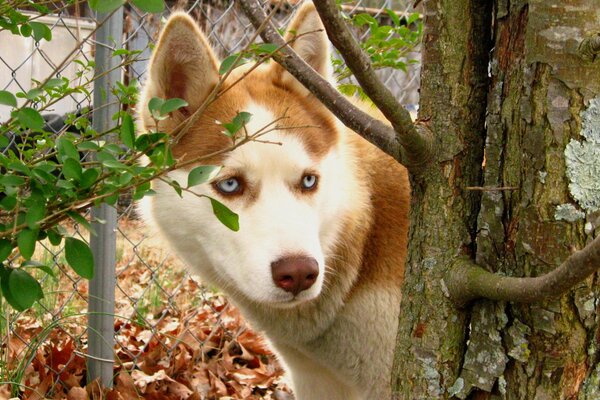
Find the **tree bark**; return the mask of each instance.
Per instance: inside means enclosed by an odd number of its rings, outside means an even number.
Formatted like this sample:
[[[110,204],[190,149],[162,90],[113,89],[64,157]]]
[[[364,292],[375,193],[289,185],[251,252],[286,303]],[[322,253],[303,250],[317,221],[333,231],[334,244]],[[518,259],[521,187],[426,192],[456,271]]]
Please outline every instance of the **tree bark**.
[[[446,155],[438,155],[426,179],[414,183],[412,229],[393,381],[398,399],[452,398],[493,399],[600,399],[600,369],[598,348],[600,291],[595,274],[558,299],[528,305],[480,300],[460,311],[451,306],[444,295],[443,273],[458,256],[469,258],[490,271],[514,277],[538,276],[554,270],[574,252],[594,240],[600,225],[600,68],[597,45],[600,29],[597,0],[557,1],[535,0],[499,0],[492,11],[486,1],[427,0],[424,4],[427,25],[422,83],[421,118],[430,116],[436,140],[445,142]],[[485,135],[485,165],[481,183],[477,162],[483,131]],[[464,191],[464,186],[503,187],[517,190],[478,191],[482,197]],[[488,64],[483,50],[494,48],[489,65],[490,82],[487,88]],[[486,38],[487,32],[493,32],[493,47]]]
[[[427,0],[423,2],[425,23],[422,60],[420,119],[428,120],[434,135],[434,148],[439,149],[427,171],[421,175],[412,179],[411,228],[395,360],[394,373],[392,378],[393,390],[397,399],[435,399],[447,397],[447,388],[457,378],[463,353],[468,315],[465,311],[456,309],[446,296],[443,277],[457,256],[473,257],[475,229],[480,193],[464,189],[481,184],[484,136],[485,107],[488,83],[487,68],[490,48],[491,2],[484,0]]]

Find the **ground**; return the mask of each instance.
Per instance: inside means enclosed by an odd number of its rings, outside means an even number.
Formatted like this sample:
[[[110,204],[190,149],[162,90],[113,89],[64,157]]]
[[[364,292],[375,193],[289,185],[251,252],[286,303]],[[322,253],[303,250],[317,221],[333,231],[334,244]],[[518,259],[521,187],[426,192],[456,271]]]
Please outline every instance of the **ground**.
[[[142,226],[138,221],[122,218],[119,223],[115,332],[115,376],[113,389],[101,388],[97,382],[90,382],[86,376],[87,332],[87,281],[78,278],[64,263],[64,256],[58,248],[39,248],[34,258],[53,265],[57,280],[38,270],[46,297],[32,309],[18,316],[3,304],[1,327],[3,334],[0,368],[2,382],[14,382],[0,385],[0,400],[9,399],[13,396],[34,400],[47,398],[75,400],[107,398],[111,400],[136,398],[173,400],[186,399],[292,399],[284,382],[280,366],[259,335],[252,330],[233,306],[215,289],[204,287],[188,274],[175,257],[169,254],[160,241],[146,238]],[[68,231],[77,232],[70,225]]]

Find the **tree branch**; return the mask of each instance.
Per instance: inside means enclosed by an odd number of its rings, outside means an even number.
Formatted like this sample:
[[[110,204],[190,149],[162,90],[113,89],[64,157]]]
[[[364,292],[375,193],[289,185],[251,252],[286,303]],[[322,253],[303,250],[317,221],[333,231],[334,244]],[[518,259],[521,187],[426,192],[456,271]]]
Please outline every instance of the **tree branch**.
[[[317,73],[288,46],[273,55],[273,59],[290,73],[312,93],[349,128],[355,131],[405,166],[414,173],[419,172],[430,158],[432,139],[428,129],[420,124],[417,129],[410,121],[409,125],[414,132],[421,134],[407,135],[400,140],[395,130],[384,123],[372,117],[355,106],[344,96],[339,93],[329,82]],[[266,17],[264,10],[257,0],[239,0],[242,8],[255,28],[262,25]],[[281,46],[285,43],[284,40],[271,23],[265,26],[261,36],[265,42]],[[419,153],[418,158],[414,153]]]
[[[376,74],[369,57],[361,48],[339,11],[335,0],[324,0],[313,2],[324,25],[329,38],[342,56],[346,64],[353,74],[364,91],[389,121],[397,134],[396,137],[399,142],[403,153],[402,158],[406,160],[409,165],[418,165],[428,161],[431,151],[431,142],[423,130],[416,129],[418,125],[413,124],[410,114],[396,99],[389,89],[380,81]]]
[[[530,303],[561,295],[589,276],[600,268],[600,235],[581,250],[577,251],[570,256],[556,269],[542,276],[519,278],[498,275],[483,269],[467,259],[461,258],[449,270],[444,279],[450,297],[457,306],[464,306],[471,301],[480,298],[513,302]]]

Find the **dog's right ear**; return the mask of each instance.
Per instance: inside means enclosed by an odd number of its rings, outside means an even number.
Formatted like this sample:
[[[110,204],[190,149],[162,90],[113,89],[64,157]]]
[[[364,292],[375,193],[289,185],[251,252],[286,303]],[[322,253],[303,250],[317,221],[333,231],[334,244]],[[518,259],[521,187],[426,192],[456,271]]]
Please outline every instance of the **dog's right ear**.
[[[218,62],[206,39],[192,18],[184,12],[177,12],[170,17],[162,31],[150,62],[149,76],[144,93],[143,113],[147,113],[147,102],[153,97],[159,97],[164,99],[175,98],[181,98],[188,102],[188,111],[193,112],[200,106],[217,83],[219,79],[218,68]]]

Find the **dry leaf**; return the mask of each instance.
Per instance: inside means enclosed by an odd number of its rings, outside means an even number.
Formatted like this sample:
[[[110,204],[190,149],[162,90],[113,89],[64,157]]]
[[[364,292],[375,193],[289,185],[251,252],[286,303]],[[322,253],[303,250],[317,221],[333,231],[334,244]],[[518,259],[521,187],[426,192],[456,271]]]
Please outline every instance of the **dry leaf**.
[[[67,396],[67,400],[88,400],[89,398],[87,392],[84,388],[80,387],[73,387],[68,391]]]

